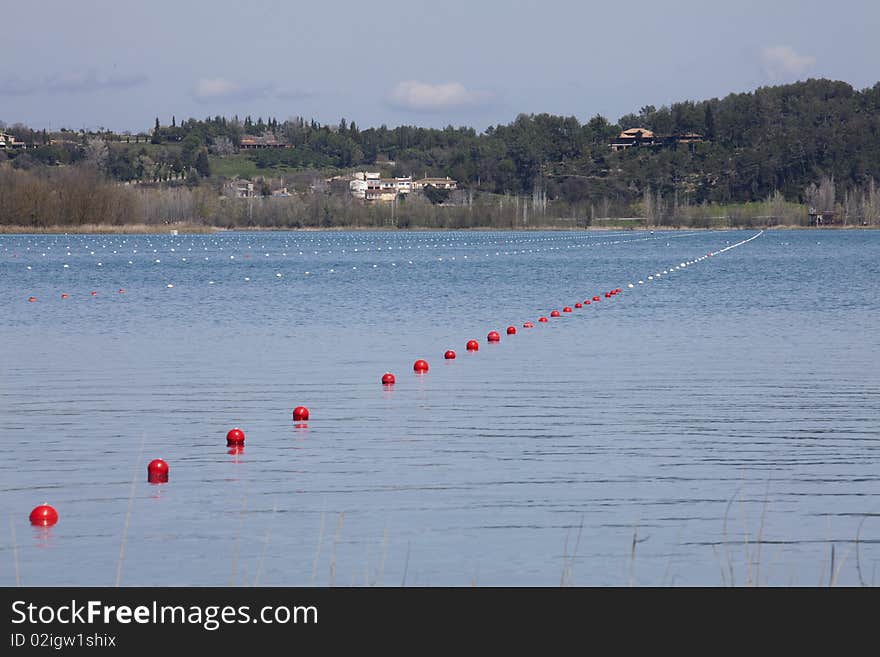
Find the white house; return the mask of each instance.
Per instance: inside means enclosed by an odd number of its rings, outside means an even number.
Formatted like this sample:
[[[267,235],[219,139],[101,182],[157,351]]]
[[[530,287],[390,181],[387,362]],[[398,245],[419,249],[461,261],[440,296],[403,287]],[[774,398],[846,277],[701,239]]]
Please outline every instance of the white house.
[[[381,176],[380,172],[362,172],[355,172],[353,179],[349,183],[350,193],[356,198],[365,199],[368,186],[370,182],[379,180]]]
[[[412,183],[412,189],[418,191],[423,190],[426,186],[431,186],[437,189],[442,189],[453,190],[457,189],[457,181],[448,177],[443,178],[435,177],[429,177],[425,176],[423,179],[417,180]]]

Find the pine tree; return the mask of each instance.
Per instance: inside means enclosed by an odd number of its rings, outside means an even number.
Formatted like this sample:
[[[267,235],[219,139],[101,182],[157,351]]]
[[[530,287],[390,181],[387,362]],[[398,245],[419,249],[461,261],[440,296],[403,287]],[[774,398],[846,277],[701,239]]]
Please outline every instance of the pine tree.
[[[199,152],[194,165],[195,169],[201,177],[210,177],[210,166],[206,150],[203,147]]]
[[[714,122],[714,118],[710,103],[707,102],[705,108],[704,125],[705,123],[705,138],[708,140],[713,140],[715,131]]]

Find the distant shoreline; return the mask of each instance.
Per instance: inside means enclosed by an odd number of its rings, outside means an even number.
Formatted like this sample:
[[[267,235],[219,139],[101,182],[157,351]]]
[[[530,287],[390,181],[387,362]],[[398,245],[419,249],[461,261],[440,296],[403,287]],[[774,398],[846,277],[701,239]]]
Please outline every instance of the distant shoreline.
[[[400,228],[373,226],[302,227],[298,228],[276,227],[240,227],[228,228],[188,223],[184,224],[150,225],[146,224],[114,225],[88,224],[80,226],[0,226],[0,235],[5,234],[171,234],[174,230],[179,234],[209,234],[231,232],[387,232],[513,232],[518,231],[533,232],[542,231],[565,232],[603,232],[628,230],[646,232],[762,230],[811,230],[824,231],[855,230],[877,230],[879,226],[811,226],[785,225],[744,227],[716,226],[712,227],[636,226],[629,224],[577,227],[543,226],[515,227],[491,227],[451,228],[417,227]]]

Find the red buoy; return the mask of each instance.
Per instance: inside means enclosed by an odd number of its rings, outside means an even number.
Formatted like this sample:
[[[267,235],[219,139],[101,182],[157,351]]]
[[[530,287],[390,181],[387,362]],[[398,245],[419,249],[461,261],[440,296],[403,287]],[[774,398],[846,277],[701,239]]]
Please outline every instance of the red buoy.
[[[148,464],[148,483],[164,483],[168,482],[169,470],[168,464],[163,459],[155,459]]]
[[[500,340],[500,336],[498,332],[496,331],[490,331],[487,335],[487,341],[491,343],[492,342],[499,342]]]
[[[30,524],[37,526],[42,526],[47,527],[56,524],[58,520],[58,513],[53,507],[47,504],[43,504],[34,508],[29,515]]]
[[[36,302],[36,297],[32,296],[31,295],[28,299],[28,302]]]
[[[579,302],[577,302],[574,307],[578,309],[582,308],[582,304]]]
[[[243,431],[236,427],[228,431],[226,436],[227,442],[227,446],[232,446],[243,445],[245,440],[245,435]]]
[[[538,322],[544,323],[548,322],[548,318],[543,316],[541,317],[539,317]]]
[[[479,349],[479,345],[477,341],[475,340],[469,340],[466,344],[466,350],[469,351],[478,351]]]
[[[572,312],[572,308],[567,306],[563,308],[563,312],[566,313],[570,313]]]
[[[606,292],[604,296],[606,297],[604,298],[610,298],[611,296],[610,292]]]
[[[454,350],[447,350],[444,354],[444,358],[447,360],[455,359],[456,358],[456,354]]]
[[[383,385],[391,385],[395,384],[396,380],[395,381],[395,376],[391,373],[387,372],[381,376],[381,381]]]
[[[523,323],[523,328],[533,328],[534,325],[533,324],[531,321],[527,321]]]
[[[90,292],[91,296],[96,296],[97,294],[97,292],[95,291]]]
[[[584,301],[584,305],[590,305],[591,303],[591,301],[589,299]]]
[[[560,315],[559,311],[555,310],[552,310],[549,316],[554,318],[556,317],[560,317]]]
[[[297,406],[293,411],[292,415],[294,421],[307,421],[309,418],[309,411],[306,407],[302,406]]]
[[[593,298],[592,296],[592,301],[596,302],[600,301],[600,298],[598,296],[594,296]]]
[[[516,328],[513,326],[508,326],[506,330],[507,335],[512,335],[516,334]]]
[[[417,373],[424,373],[428,371],[429,367],[428,363],[425,360],[419,359],[414,362],[413,369]]]
[[[68,298],[68,294],[64,293],[61,294],[61,299],[65,299]]]

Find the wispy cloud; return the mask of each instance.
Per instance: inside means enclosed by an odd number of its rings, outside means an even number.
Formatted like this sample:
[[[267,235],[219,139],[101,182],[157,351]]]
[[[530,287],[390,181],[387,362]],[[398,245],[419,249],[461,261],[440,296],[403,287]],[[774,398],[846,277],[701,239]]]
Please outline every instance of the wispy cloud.
[[[761,61],[764,73],[770,80],[776,81],[800,76],[808,70],[816,61],[814,57],[797,53],[792,47],[785,45],[763,47],[761,54]]]
[[[421,112],[453,111],[488,106],[494,99],[494,94],[486,91],[470,90],[458,82],[452,82],[433,84],[412,80],[400,82],[392,89],[387,99],[390,105],[399,109]]]
[[[0,77],[0,95],[13,96],[25,96],[45,94],[67,94],[90,93],[108,90],[120,90],[135,87],[146,83],[149,78],[145,75],[140,74],[122,75],[104,75],[92,70],[48,75],[41,78],[23,78],[15,76]]]
[[[202,78],[197,81],[193,91],[193,96],[197,102],[204,103],[231,100],[238,101],[274,98],[281,100],[302,100],[313,96],[309,92],[300,90],[280,89],[273,84],[243,83],[224,77],[216,77],[214,78]]]

